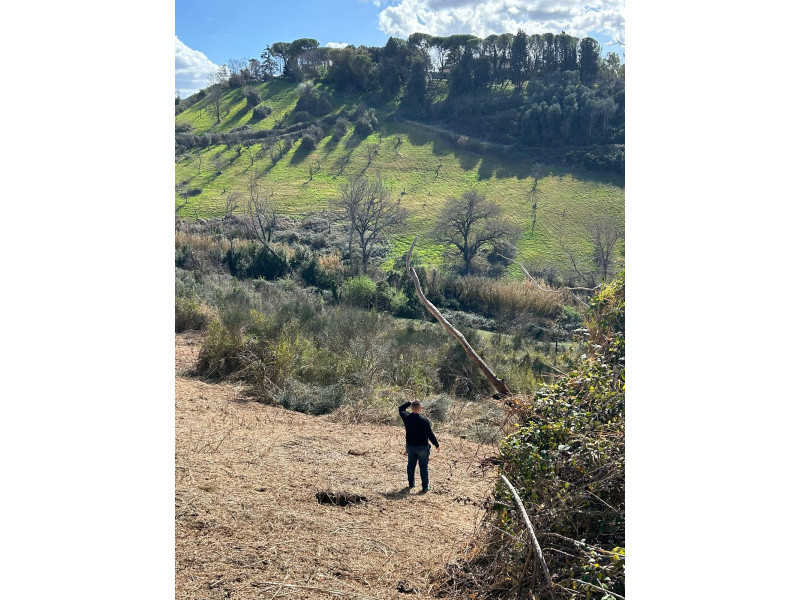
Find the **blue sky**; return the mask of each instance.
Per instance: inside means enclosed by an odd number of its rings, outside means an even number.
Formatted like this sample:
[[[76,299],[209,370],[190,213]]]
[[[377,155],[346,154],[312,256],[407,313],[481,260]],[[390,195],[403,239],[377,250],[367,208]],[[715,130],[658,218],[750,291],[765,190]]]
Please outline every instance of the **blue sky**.
[[[316,39],[322,46],[343,44],[383,46],[390,36],[405,38],[417,31],[440,35],[469,33],[482,37],[495,33],[515,32],[521,26],[528,34],[563,31],[579,37],[593,36],[606,51],[616,51],[622,56],[621,47],[613,42],[625,39],[624,0],[294,0],[287,1],[258,0],[175,0],[176,88],[183,97],[206,85],[209,71],[231,58],[258,58],[267,44],[307,37]]]

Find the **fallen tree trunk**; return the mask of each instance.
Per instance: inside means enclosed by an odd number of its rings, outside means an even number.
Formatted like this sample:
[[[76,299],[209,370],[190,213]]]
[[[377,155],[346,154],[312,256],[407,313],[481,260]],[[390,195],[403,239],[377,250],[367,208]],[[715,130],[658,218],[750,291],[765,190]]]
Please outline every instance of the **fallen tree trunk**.
[[[453,336],[465,350],[471,360],[477,365],[490,381],[497,391],[496,397],[500,398],[513,395],[505,384],[503,379],[498,378],[471,346],[463,335],[451,324],[447,320],[429,300],[424,296],[416,271],[410,265],[410,258],[417,239],[416,235],[409,249],[406,262],[407,272],[414,284],[417,295],[424,306],[431,313],[447,332]]]

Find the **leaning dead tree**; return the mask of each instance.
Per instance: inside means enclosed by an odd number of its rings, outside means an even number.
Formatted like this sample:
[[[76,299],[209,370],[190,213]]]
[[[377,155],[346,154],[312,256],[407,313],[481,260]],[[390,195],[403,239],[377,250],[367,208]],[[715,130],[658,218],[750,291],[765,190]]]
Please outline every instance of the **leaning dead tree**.
[[[477,365],[490,381],[497,391],[497,397],[511,396],[512,394],[506,385],[504,380],[497,377],[494,373],[470,345],[466,339],[439,311],[424,295],[417,275],[415,271],[410,265],[410,258],[417,239],[416,235],[407,254],[406,266],[408,275],[413,281],[417,295],[424,306],[431,313],[447,332],[453,336],[465,350],[471,360]]]

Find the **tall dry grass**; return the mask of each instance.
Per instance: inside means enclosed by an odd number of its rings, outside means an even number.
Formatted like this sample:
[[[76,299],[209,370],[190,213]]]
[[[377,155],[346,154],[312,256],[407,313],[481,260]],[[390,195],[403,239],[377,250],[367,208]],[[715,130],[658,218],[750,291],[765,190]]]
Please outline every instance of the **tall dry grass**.
[[[532,316],[555,319],[560,315],[564,302],[564,294],[539,288],[531,281],[510,281],[469,277],[451,279],[445,284],[464,308],[487,313],[496,318],[525,313]]]

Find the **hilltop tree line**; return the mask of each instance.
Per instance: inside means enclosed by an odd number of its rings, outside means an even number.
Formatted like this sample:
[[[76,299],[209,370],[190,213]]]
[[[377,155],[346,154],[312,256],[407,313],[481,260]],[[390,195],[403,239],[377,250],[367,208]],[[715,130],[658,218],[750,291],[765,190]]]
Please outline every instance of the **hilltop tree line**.
[[[451,92],[460,93],[492,84],[501,85],[508,82],[519,88],[530,78],[555,72],[578,71],[583,85],[592,85],[609,73],[617,77],[621,68],[618,56],[613,53],[602,60],[600,45],[592,38],[579,38],[563,33],[527,34],[521,29],[515,34],[491,35],[483,39],[470,34],[458,34],[445,37],[414,32],[407,40],[390,37],[385,47],[348,46],[344,48],[319,47],[317,40],[304,38],[290,42],[277,42],[266,46],[261,59],[235,60],[227,66],[246,80],[266,81],[278,75],[297,81],[312,79],[328,81],[342,91],[360,92],[381,90],[394,95],[411,82],[411,92],[417,91],[416,84],[443,77],[451,80]]]
[[[405,40],[391,36],[384,47],[350,46],[343,48],[320,47],[316,39],[306,38],[267,45],[259,59],[231,59],[213,77],[207,89],[191,98],[193,102],[209,96],[211,106],[219,106],[219,96],[225,88],[245,87],[249,104],[256,105],[261,101],[252,85],[280,77],[291,81],[323,83],[339,93],[365,95],[379,102],[399,97],[402,110],[424,120],[443,120],[466,133],[504,144],[522,143],[535,146],[558,146],[624,143],[624,66],[615,52],[602,57],[600,44],[591,37],[579,38],[563,33],[527,34],[521,29],[514,34],[491,35],[483,39],[466,33],[443,37],[416,32]],[[175,100],[181,110],[192,103],[188,100]],[[319,110],[308,110],[313,114],[321,114]],[[222,118],[217,110],[217,123]]]

